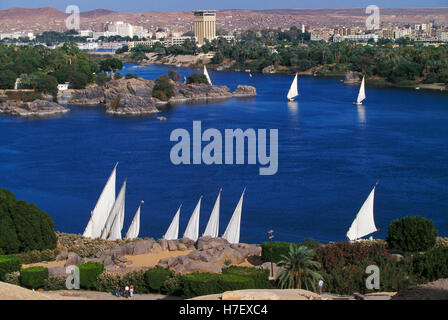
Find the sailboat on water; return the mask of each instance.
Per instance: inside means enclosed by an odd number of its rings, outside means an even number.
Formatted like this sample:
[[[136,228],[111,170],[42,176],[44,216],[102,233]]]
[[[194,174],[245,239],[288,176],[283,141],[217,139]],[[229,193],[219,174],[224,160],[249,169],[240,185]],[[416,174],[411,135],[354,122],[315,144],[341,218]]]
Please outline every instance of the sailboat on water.
[[[182,205],[180,205],[171,223],[164,236],[163,235],[163,239],[168,240],[176,240],[178,239],[179,227],[179,222],[180,212]]]
[[[183,235],[183,238],[187,238],[192,240],[197,241],[199,237],[199,226],[200,210],[202,198],[202,196],[201,196],[191,216],[186,229]]]
[[[238,203],[236,207],[229,223],[222,237],[232,244],[236,244],[239,243],[240,233],[241,216],[242,212],[242,208],[243,200],[246,189],[245,188]]]
[[[287,96],[288,101],[294,101],[294,100],[298,95],[298,73],[296,73],[295,77],[292,83],[288,93]]]
[[[361,208],[351,226],[346,235],[350,241],[355,241],[360,239],[377,231],[374,220],[374,202],[375,190],[378,184],[378,182],[371,192]]]
[[[210,85],[212,85],[212,83],[206,67],[204,64],[204,69],[203,73],[205,77],[206,77]]]
[[[129,228],[126,234],[125,240],[126,239],[137,239],[139,234],[140,228],[140,217],[141,207],[144,202],[143,199],[140,204]]]
[[[214,206],[211,214],[205,231],[203,235],[205,238],[205,236],[209,236],[213,238],[217,238],[218,237],[219,229],[219,223],[220,203],[220,198],[222,190],[222,188],[219,192],[219,193]]]
[[[96,238],[100,237],[103,228],[109,215],[109,213],[113,206],[115,202],[116,187],[116,171],[118,164],[117,162],[114,168],[101,193],[93,210],[89,221],[83,233],[83,236],[89,238]]]
[[[363,77],[360,88],[357,99],[357,102],[353,104],[359,105],[362,105],[362,101],[366,98],[365,89],[365,77]]]

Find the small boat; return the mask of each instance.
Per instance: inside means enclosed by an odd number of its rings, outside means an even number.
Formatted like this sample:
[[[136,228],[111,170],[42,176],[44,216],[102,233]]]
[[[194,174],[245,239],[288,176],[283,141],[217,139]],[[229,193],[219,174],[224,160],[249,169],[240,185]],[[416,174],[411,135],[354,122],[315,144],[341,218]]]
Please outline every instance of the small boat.
[[[362,101],[366,98],[365,91],[365,78],[363,77],[360,88],[357,100],[356,104],[355,102],[354,104],[358,105],[362,105]]]
[[[287,96],[288,101],[294,101],[294,98],[298,96],[298,81],[297,83],[298,77],[298,73],[296,73],[295,77],[292,83],[288,93]]]
[[[360,239],[365,236],[372,234],[378,230],[375,225],[374,218],[374,202],[375,190],[378,184],[377,183],[364,203],[357,215],[346,235],[350,241],[356,241]]]
[[[204,64],[204,69],[203,73],[207,79],[210,85],[212,85],[212,83],[206,67]]]

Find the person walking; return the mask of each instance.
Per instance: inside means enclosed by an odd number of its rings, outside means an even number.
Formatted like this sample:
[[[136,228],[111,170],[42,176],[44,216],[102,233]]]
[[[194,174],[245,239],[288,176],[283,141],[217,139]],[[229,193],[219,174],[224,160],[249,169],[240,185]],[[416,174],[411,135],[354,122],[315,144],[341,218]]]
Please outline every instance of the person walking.
[[[321,279],[318,283],[319,291],[320,296],[322,294],[322,290],[324,283],[325,282]]]
[[[129,286],[125,286],[125,297],[128,298],[129,296]]]
[[[134,287],[131,283],[130,288],[130,296],[132,299],[134,292]]]
[[[120,289],[118,283],[116,286],[115,293],[117,297],[120,297]]]

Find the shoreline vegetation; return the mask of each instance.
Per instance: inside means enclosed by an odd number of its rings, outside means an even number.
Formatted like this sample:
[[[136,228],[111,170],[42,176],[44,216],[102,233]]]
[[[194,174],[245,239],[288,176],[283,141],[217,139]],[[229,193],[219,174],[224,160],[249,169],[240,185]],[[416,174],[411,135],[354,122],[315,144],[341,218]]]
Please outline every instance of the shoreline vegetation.
[[[446,92],[448,83],[448,45],[425,46],[404,38],[395,41],[388,39],[381,39],[377,42],[371,40],[366,43],[356,43],[347,41],[339,42],[310,41],[309,32],[302,33],[296,26],[284,31],[271,29],[251,29],[244,32],[231,42],[227,42],[224,38],[218,38],[199,47],[193,42],[188,40],[182,45],[177,45],[165,48],[161,43],[155,43],[150,47],[138,45],[130,49],[126,46],[116,52],[115,56],[119,56],[123,61],[141,64],[158,64],[187,67],[201,67],[205,63],[209,69],[221,71],[235,71],[253,73],[300,75],[335,77],[343,77],[352,72],[357,72],[365,76],[367,85],[388,87],[421,88]]]

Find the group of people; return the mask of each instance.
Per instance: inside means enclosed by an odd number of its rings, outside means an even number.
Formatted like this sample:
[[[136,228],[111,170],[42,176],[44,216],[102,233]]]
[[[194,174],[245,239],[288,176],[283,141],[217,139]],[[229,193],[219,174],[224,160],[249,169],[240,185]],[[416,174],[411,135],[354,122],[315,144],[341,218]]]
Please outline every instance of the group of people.
[[[123,295],[121,295],[125,298],[132,298],[134,293],[134,286],[131,284],[130,286],[126,285],[124,289]],[[115,295],[118,297],[120,297],[120,288],[118,284],[116,286]]]

